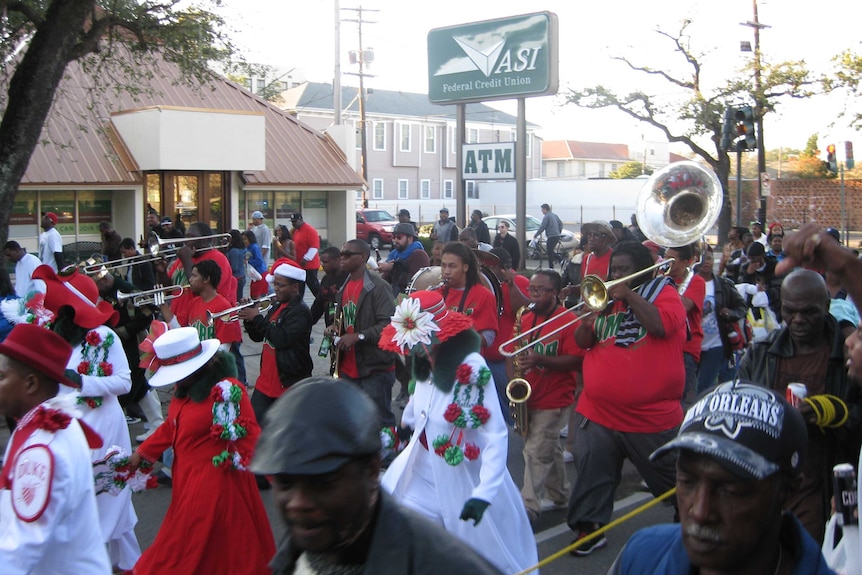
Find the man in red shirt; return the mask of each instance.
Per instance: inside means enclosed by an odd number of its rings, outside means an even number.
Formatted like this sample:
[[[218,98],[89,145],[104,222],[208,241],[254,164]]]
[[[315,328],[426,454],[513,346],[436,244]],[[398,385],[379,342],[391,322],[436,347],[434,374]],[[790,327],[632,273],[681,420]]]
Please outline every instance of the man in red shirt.
[[[265,279],[271,285],[275,295],[273,306],[264,318],[258,306],[250,306],[239,310],[238,315],[252,341],[263,342],[260,364],[260,372],[250,401],[257,421],[262,425],[266,413],[275,401],[295,383],[312,375],[313,365],[309,350],[312,324],[310,311],[300,296],[300,286],[304,283],[306,275],[304,270],[293,262],[279,264]],[[256,480],[260,488],[267,489],[271,486],[265,476],[257,475]]]
[[[675,460],[650,461],[649,456],[654,450],[674,438],[683,416],[681,401],[685,384],[685,372],[682,357],[686,336],[685,322],[686,313],[673,282],[664,275],[654,279],[647,273],[611,287],[609,295],[612,301],[603,312],[591,314],[578,323],[575,334],[577,344],[586,351],[583,364],[583,386],[576,408],[573,448],[574,463],[577,475],[569,503],[567,523],[579,540],[610,521],[615,493],[624,459],[629,458],[645,480],[654,496],[661,494],[675,485]],[[616,244],[611,260],[610,279],[621,279],[654,264],[649,250],[640,243],[630,241]],[[583,544],[572,552],[580,557],[607,545],[607,538],[601,536]]]
[[[334,326],[327,327],[326,333],[335,338],[334,345],[338,348],[339,358],[337,366],[338,376],[359,386],[375,401],[380,411],[382,427],[395,426],[395,417],[391,410],[392,388],[395,380],[394,367],[397,360],[395,354],[379,349],[378,344],[382,330],[390,323],[395,307],[391,286],[376,273],[369,272],[366,266],[370,253],[370,246],[362,240],[356,239],[344,243],[341,253],[342,270],[348,272],[348,279],[335,297],[341,319],[341,333],[335,333]]]
[[[485,262],[487,269],[492,272],[500,284],[503,306],[503,312],[498,319],[498,329],[496,337],[491,345],[485,351],[484,356],[494,379],[505,420],[511,426],[513,422],[505,393],[505,389],[509,379],[506,370],[506,358],[499,352],[499,346],[505,341],[511,338],[516,312],[524,306],[529,304],[530,300],[527,296],[530,280],[524,276],[516,273],[512,268],[513,261],[508,251],[503,248],[494,248],[488,252],[482,252],[494,255],[496,259],[488,258]]]
[[[293,229],[292,238],[295,245],[296,260],[306,272],[306,281],[300,292],[304,297],[305,284],[316,298],[319,292],[318,270],[320,266],[319,252],[320,240],[317,230],[309,224],[304,222],[302,214],[297,212],[292,214],[291,221]]]
[[[559,508],[567,505],[570,486],[566,476],[563,449],[559,439],[559,432],[568,420],[571,406],[574,402],[577,383],[575,372],[581,368],[583,353],[574,340],[575,325],[570,325],[554,334],[543,337],[570,322],[574,316],[565,312],[558,299],[562,281],[560,275],[552,270],[539,270],[530,279],[529,292],[533,308],[521,315],[518,331],[522,333],[555,317],[549,324],[530,333],[519,342],[519,346],[538,341],[534,346],[508,361],[509,378],[523,377],[531,384],[531,393],[527,403],[528,415],[523,453],[525,462],[524,482],[521,492],[530,522],[535,523],[542,510],[542,496],[546,493],[549,500]]]
[[[587,275],[597,275],[603,280],[607,280],[612,251],[611,247],[615,241],[615,237],[612,226],[606,221],[598,220],[582,225],[582,234],[587,237],[587,246],[581,269],[581,279]]]
[[[247,383],[244,361],[239,349],[242,341],[242,332],[238,322],[228,322],[220,320],[209,321],[208,312],[214,314],[231,308],[232,304],[216,290],[222,279],[222,271],[215,261],[202,259],[195,264],[188,279],[190,297],[188,303],[175,312],[165,303],[161,303],[160,308],[164,319],[171,329],[188,326],[196,328],[201,340],[216,339],[220,340],[220,349],[231,352],[237,360],[238,378],[243,384]]]
[[[686,379],[684,399],[690,395],[687,405],[693,403],[697,385],[697,372],[700,361],[701,350],[704,334],[702,322],[703,308],[706,292],[705,280],[691,269],[694,257],[694,247],[689,245],[666,249],[665,257],[675,259],[667,275],[675,282],[685,309],[690,336],[684,345],[683,352]]]
[[[498,311],[496,299],[489,289],[482,285],[479,275],[479,266],[476,256],[468,246],[459,242],[449,242],[443,249],[441,259],[441,274],[444,282],[443,295],[446,306],[450,309],[461,312],[473,320],[474,328],[482,337],[482,356],[494,341],[498,330]]]

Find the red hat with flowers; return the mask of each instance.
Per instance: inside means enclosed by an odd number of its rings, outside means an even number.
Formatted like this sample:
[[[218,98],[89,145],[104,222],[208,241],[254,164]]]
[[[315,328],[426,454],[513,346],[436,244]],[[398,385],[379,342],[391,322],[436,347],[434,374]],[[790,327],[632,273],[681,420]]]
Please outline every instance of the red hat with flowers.
[[[46,285],[46,292],[43,306],[57,315],[61,307],[70,306],[75,310],[74,324],[86,329],[92,329],[101,325],[115,326],[120,314],[106,301],[100,299],[97,285],[93,278],[79,272],[75,266],[69,266],[57,274],[50,266],[42,265],[36,268],[32,275],[32,279],[42,279]]]
[[[402,300],[396,308],[390,324],[383,329],[379,343],[381,349],[405,355],[411,355],[422,349],[426,351],[431,347],[443,342],[463,332],[473,328],[473,321],[464,314],[447,308],[440,291],[417,291]]]

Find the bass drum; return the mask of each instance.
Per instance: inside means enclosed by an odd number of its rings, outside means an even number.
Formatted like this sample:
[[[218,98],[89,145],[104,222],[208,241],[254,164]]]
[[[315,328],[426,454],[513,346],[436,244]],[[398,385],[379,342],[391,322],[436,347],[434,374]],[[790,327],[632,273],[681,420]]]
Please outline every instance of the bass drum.
[[[421,269],[414,274],[405,290],[407,294],[411,294],[416,291],[435,289],[441,288],[442,274],[440,266],[429,266]],[[499,282],[494,274],[487,267],[481,266],[479,275],[480,280],[485,287],[489,289],[494,296],[497,304],[498,316],[502,315],[503,307],[503,298],[502,289]]]
[[[442,275],[440,266],[431,266],[419,269],[412,277],[405,290],[408,295],[416,291],[422,291],[437,287],[441,285],[441,281]]]

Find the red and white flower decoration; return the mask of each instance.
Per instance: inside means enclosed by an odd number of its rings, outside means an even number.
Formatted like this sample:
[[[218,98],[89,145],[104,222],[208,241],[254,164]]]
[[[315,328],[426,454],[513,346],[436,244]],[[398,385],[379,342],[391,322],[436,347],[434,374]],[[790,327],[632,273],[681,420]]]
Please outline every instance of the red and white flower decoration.
[[[433,314],[422,310],[419,300],[412,298],[404,298],[396,308],[391,323],[395,330],[392,340],[402,349],[406,347],[411,349],[418,344],[430,345],[432,341],[432,335],[440,329],[435,322]]]

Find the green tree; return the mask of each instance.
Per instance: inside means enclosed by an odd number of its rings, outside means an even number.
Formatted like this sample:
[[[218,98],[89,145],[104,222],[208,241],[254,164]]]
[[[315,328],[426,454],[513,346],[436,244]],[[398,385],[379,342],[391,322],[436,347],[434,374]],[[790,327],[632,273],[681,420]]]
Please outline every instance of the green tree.
[[[645,173],[643,163],[636,161],[629,161],[624,164],[614,171],[610,172],[609,177],[612,179],[632,179],[645,174],[649,175],[653,172],[648,166]]]
[[[153,68],[144,64],[165,60],[178,65],[189,84],[206,84],[214,78],[208,66],[209,62],[229,60],[235,51],[224,29],[224,22],[216,13],[197,6],[180,8],[181,0],[0,0],[3,15],[0,56],[7,65],[0,69],[0,107],[4,111],[0,127],[0,242],[6,242],[10,214],[20,184],[56,96],[67,65],[75,61],[96,77],[107,66],[124,71],[121,76],[112,76],[114,84],[103,89],[126,90],[134,94],[146,89],[148,76]],[[221,0],[211,0],[208,5],[218,9]]]
[[[824,79],[824,85],[827,90],[842,89],[846,90],[851,97],[849,105],[858,104],[862,95],[862,87],[860,83],[862,79],[862,55],[855,53],[851,50],[846,50],[833,59],[835,66],[835,75]],[[855,110],[846,110],[841,115],[849,118],[849,126],[857,130],[862,129],[862,112]]]
[[[637,63],[625,56],[612,57],[635,72],[664,80],[670,85],[668,90],[683,93],[678,100],[668,103],[665,95],[651,95],[641,90],[625,95],[603,86],[569,89],[565,95],[568,102],[584,108],[615,108],[638,120],[649,124],[660,130],[671,143],[684,143],[697,156],[713,169],[722,185],[724,202],[719,217],[719,238],[724,238],[731,224],[731,207],[728,192],[728,179],[732,167],[728,152],[720,148],[724,113],[728,106],[744,101],[755,102],[755,114],[760,116],[773,110],[778,99],[784,96],[807,97],[813,93],[809,86],[814,85],[803,62],[760,63],[760,92],[754,90],[753,67],[743,69],[736,78],[723,82],[711,82],[719,87],[709,90],[704,89],[702,62],[705,54],[696,52],[686,31],[691,22],[685,19],[675,34],[658,29],[657,33],[670,44],[681,64],[678,71],[659,69]]]

